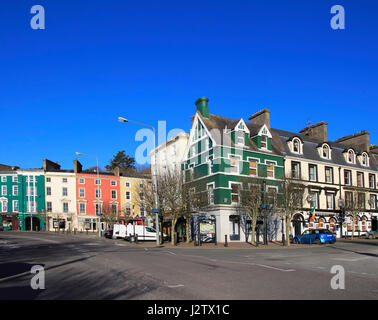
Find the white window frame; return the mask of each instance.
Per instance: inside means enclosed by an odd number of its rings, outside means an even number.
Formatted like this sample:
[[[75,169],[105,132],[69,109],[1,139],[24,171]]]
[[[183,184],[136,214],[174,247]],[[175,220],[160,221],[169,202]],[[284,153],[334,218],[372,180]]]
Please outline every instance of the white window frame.
[[[17,183],[18,181],[18,177],[19,176],[15,175],[13,176],[12,177],[12,182]]]
[[[242,188],[242,183],[238,182],[234,182],[230,181],[229,183],[229,187],[231,192],[231,204],[237,205],[240,204],[240,191]],[[238,202],[233,202],[232,197],[232,195],[235,195],[235,193],[232,193],[232,185],[236,185],[240,186],[238,188]]]
[[[114,199],[112,200],[117,199],[117,190],[112,189],[111,192],[111,199]],[[113,191],[115,193],[115,197],[113,197]]]
[[[7,182],[7,176],[3,175],[1,177],[1,182]]]
[[[95,190],[95,198],[97,199],[101,199],[101,189],[97,188]],[[97,194],[98,193],[100,194]]]
[[[126,191],[125,195],[125,199],[128,201],[131,201],[131,192],[130,191]]]
[[[275,168],[276,162],[270,161],[266,161],[265,163],[267,167],[267,179],[273,179],[275,178],[275,174],[274,176],[275,171],[274,166]],[[274,168],[271,170],[268,170],[268,166],[270,165]],[[268,172],[272,172],[272,177],[270,177],[268,176]]]
[[[12,188],[12,196],[18,196],[18,185],[13,185]]]
[[[79,205],[79,213],[82,214],[86,214],[86,203],[80,202]]]
[[[85,178],[79,178],[79,184],[85,184]]]
[[[214,193],[215,187],[215,182],[211,182],[213,183],[209,183],[206,185],[206,189],[208,194],[208,204],[210,205],[214,205],[215,201],[215,197]],[[211,193],[212,191],[212,195]],[[212,188],[209,188],[210,187]]]
[[[12,206],[13,212],[19,212],[19,201],[17,200],[13,200],[12,202]],[[17,208],[17,209],[14,208],[18,207]]]
[[[85,198],[85,188],[79,188],[79,197],[81,198]]]
[[[3,196],[7,196],[7,186],[6,185],[2,185],[1,188],[1,195]]]

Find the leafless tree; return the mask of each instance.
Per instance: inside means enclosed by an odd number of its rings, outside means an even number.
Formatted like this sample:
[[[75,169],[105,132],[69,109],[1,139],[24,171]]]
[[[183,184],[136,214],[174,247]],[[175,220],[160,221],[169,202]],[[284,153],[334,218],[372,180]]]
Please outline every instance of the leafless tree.
[[[109,202],[104,202],[102,205],[101,212],[102,214],[101,219],[105,222],[107,226],[112,227],[113,227],[114,224],[118,222],[119,216],[119,211],[118,206]]]
[[[248,216],[251,221],[252,228],[251,233],[251,243],[255,245],[255,231],[258,217],[260,213],[260,208],[262,204],[263,200],[263,195],[261,183],[256,184],[252,185],[247,189],[243,189],[239,191],[240,197],[240,209],[245,210]],[[246,235],[248,230],[245,230]]]
[[[290,235],[291,222],[295,214],[303,208],[304,197],[305,185],[298,181],[289,177],[285,177],[284,181],[282,183],[282,195],[281,199],[278,204],[279,209],[282,216],[285,222],[285,232],[286,236],[285,241],[285,246],[290,246],[290,240],[289,233]]]
[[[345,211],[348,212],[352,219],[352,234],[351,238],[353,241],[354,237],[355,227],[355,222],[360,212],[363,212],[365,208],[365,194],[356,192],[351,192],[351,198],[350,200],[345,202]],[[363,198],[362,196],[360,197],[359,195],[363,195]]]

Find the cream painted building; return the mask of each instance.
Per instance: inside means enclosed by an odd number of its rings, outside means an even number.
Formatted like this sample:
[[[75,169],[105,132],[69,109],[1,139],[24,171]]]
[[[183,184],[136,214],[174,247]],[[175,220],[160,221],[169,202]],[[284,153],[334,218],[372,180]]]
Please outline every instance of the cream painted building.
[[[146,207],[144,204],[145,192],[145,188],[149,188],[148,184],[152,183],[150,177],[146,176],[136,176],[130,175],[128,176],[120,176],[120,190],[121,196],[120,198],[121,202],[120,219],[122,220],[128,217],[147,217]]]
[[[151,159],[151,171],[153,175],[156,166],[156,173],[159,175],[163,174],[170,170],[178,172],[181,170],[181,164],[188,142],[189,138],[189,134],[184,132],[180,132],[163,143],[151,151],[149,155]],[[155,161],[155,152],[156,154],[156,164]]]
[[[352,236],[352,216],[346,209],[351,201],[358,201],[361,207],[354,225],[354,236],[363,235],[368,231],[377,229],[378,203],[378,197],[377,178],[378,174],[377,167],[369,146],[369,133],[364,131],[350,136],[344,137],[332,142],[327,140],[327,123],[321,122],[301,130],[299,134],[278,130],[282,143],[286,150],[285,163],[285,171],[286,177],[290,177],[305,185],[305,199],[303,203],[303,210],[295,215],[292,222],[292,235],[301,234],[305,228],[328,228],[339,236]],[[310,220],[310,210],[315,206],[315,218]],[[345,215],[344,223],[340,224],[340,218]]]
[[[57,228],[68,230],[73,230],[78,227],[77,211],[76,206],[76,178],[74,172],[69,170],[61,170],[59,164],[50,161],[46,159],[43,159],[43,168],[45,172],[45,196],[47,221],[46,224],[48,231],[53,231]]]

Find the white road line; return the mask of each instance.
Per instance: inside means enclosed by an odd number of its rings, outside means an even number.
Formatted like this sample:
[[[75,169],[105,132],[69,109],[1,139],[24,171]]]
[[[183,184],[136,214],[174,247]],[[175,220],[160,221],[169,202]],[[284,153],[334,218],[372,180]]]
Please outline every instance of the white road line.
[[[163,252],[167,252],[173,255],[175,255],[177,254],[169,251],[165,251]]]
[[[167,285],[167,287],[172,288],[184,287],[184,285],[180,284],[176,284],[178,285]]]

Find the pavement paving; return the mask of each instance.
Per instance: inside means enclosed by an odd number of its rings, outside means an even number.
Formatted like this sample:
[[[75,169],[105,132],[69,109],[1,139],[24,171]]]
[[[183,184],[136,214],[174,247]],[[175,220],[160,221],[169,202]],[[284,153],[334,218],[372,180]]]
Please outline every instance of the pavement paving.
[[[69,299],[78,300],[89,299],[182,300],[208,300],[297,299],[315,300],[322,299],[360,299],[378,300],[378,240],[352,240],[340,241],[331,245],[298,245],[287,248],[278,243],[272,243],[267,247],[256,248],[248,244],[233,244],[226,248],[221,244],[205,244],[200,247],[182,243],[177,246],[166,244],[158,247],[153,243],[131,243],[121,240],[99,238],[95,235],[77,234],[73,235],[31,232],[0,232],[0,299],[40,299],[44,300]],[[34,265],[43,266],[45,273],[45,289],[33,290],[30,285],[34,275],[30,271]],[[331,283],[336,274],[330,272],[334,266],[341,266],[345,272],[345,289],[332,290]]]

